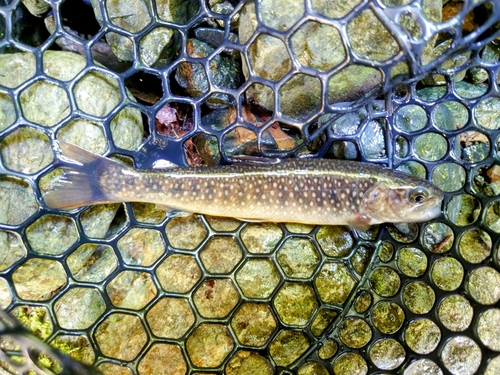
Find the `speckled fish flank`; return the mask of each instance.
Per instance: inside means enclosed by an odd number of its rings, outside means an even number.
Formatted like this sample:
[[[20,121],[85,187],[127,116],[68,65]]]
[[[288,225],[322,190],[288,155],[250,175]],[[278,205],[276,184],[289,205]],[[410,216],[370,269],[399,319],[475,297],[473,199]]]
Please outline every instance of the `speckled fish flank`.
[[[443,193],[427,181],[395,171],[370,164],[340,160],[314,159],[292,159],[280,163],[252,165],[243,163],[207,168],[176,168],[160,171],[143,171],[134,169],[66,143],[61,143],[61,149],[64,156],[78,163],[78,165],[65,167],[66,171],[60,186],[48,192],[44,197],[46,204],[51,207],[64,209],[99,203],[122,202],[149,202],[172,210],[220,216],[228,216],[254,221],[290,222],[316,224],[348,224],[358,227],[384,222],[404,222],[427,221],[439,215]]]

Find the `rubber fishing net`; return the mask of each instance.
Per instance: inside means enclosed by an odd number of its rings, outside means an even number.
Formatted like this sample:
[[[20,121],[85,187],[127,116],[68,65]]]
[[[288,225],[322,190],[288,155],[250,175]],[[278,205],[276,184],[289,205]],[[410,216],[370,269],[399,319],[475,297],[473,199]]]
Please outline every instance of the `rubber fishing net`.
[[[500,56],[500,8],[495,1],[308,1],[264,0],[254,2],[220,1],[16,1],[0,1],[0,307],[0,373],[137,374],[360,374],[388,372],[406,374],[496,374],[500,372],[500,281],[499,248],[500,218],[498,157],[500,120],[499,76]],[[55,140],[64,140],[144,169],[177,165],[205,166],[234,162],[240,154],[266,158],[319,157],[375,162],[429,179],[446,192],[442,216],[430,223],[381,225],[364,232],[339,226],[257,223],[195,215],[170,218],[151,204],[111,204],[61,212],[44,207],[42,196],[62,174]]]

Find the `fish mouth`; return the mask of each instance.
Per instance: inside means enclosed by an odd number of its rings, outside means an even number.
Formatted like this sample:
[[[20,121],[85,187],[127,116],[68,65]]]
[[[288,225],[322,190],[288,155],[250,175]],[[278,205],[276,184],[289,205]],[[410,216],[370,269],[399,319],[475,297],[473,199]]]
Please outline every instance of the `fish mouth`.
[[[437,201],[427,203],[426,207],[422,206],[417,210],[412,212],[405,215],[405,222],[426,222],[434,219],[442,215],[441,204],[441,200],[435,200]]]
[[[432,207],[425,211],[424,215],[426,220],[431,220],[436,218],[440,216],[442,213],[440,201],[439,202],[439,203],[434,204]]]

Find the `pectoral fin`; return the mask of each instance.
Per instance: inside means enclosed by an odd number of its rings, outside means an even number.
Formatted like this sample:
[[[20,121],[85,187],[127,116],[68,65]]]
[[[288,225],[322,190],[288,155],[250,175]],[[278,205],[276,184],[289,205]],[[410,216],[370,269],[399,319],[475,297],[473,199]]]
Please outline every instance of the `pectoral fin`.
[[[349,218],[348,223],[349,226],[354,229],[362,231],[366,231],[370,229],[371,223],[371,221],[369,217],[363,214],[358,213]]]

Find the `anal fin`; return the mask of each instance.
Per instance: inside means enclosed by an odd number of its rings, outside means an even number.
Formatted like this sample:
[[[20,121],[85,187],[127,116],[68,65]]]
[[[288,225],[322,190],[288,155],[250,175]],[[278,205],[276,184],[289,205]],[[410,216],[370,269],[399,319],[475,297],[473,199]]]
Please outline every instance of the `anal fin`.
[[[245,222],[249,222],[258,223],[266,222],[269,220],[259,219],[249,219],[239,218],[235,218],[238,220]]]
[[[233,155],[229,158],[234,162],[252,165],[260,165],[277,164],[282,162],[282,159],[278,158],[273,158],[261,156],[241,155]]]
[[[159,204],[155,204],[156,208],[159,210],[165,211],[166,212],[168,217],[172,218],[173,217],[186,217],[192,214],[191,212],[188,212],[180,210],[174,209],[168,206]]]

